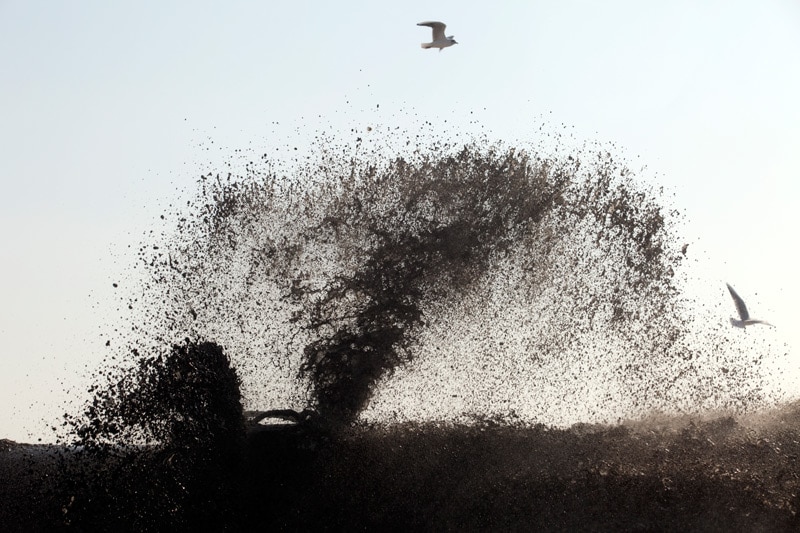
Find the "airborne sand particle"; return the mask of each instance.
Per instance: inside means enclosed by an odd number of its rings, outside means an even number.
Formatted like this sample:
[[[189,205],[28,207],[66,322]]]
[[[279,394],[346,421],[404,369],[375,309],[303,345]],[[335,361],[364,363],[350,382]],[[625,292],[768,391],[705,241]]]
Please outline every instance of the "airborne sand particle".
[[[199,193],[186,210],[165,218],[177,221],[176,231],[140,250],[146,274],[138,328],[142,350],[190,337],[213,340],[226,348],[241,375],[246,408],[313,407],[340,421],[354,421],[368,405],[371,419],[410,405],[410,413],[420,414],[420,389],[447,390],[462,400],[448,403],[444,393],[424,409],[425,417],[458,417],[473,410],[500,409],[511,404],[531,422],[568,423],[582,417],[610,421],[659,409],[702,407],[740,407],[760,399],[759,367],[745,363],[721,331],[692,332],[690,312],[674,281],[683,256],[671,223],[672,211],[661,205],[657,190],[637,181],[636,175],[608,151],[584,147],[569,151],[503,148],[482,140],[459,146],[440,141],[388,153],[379,134],[350,146],[320,132],[314,152],[291,163],[247,160],[241,175],[206,174],[199,180]],[[403,146],[402,138],[389,136],[393,146]]]
[[[440,437],[454,445],[492,428],[530,428],[532,439],[549,438],[538,422],[554,425],[617,420],[658,411],[744,410],[767,401],[759,363],[731,343],[727,333],[694,315],[675,279],[683,257],[673,226],[674,212],[661,205],[659,195],[607,151],[580,148],[568,153],[508,148],[478,140],[460,145],[438,142],[418,146],[394,133],[384,138],[375,133],[353,145],[337,143],[334,136],[318,134],[315,151],[289,162],[243,157],[242,172],[204,173],[194,200],[160,220],[175,231],[152,232],[140,249],[140,285],[130,297],[132,327],[118,329],[117,355],[128,355],[125,367],[110,364],[97,379],[94,399],[83,415],[67,419],[73,442],[97,452],[112,473],[118,470],[131,481],[108,496],[121,511],[160,524],[160,512],[181,525],[199,504],[209,516],[224,521],[211,504],[214,495],[201,490],[203,475],[226,480],[221,486],[261,487],[249,497],[284,513],[282,488],[309,474],[309,484],[345,479],[332,473],[348,465],[349,446],[370,445],[369,431],[362,440],[350,440],[358,422],[396,422],[408,438],[450,425]],[[240,394],[244,409],[281,412],[314,408],[316,425],[266,434],[260,456],[249,458],[261,473],[246,483],[238,466],[210,467],[217,459],[236,460],[242,420]],[[126,465],[151,464],[154,486],[140,492],[137,470]],[[94,498],[90,489],[65,516],[90,516]],[[133,443],[148,443],[144,459],[127,459]],[[326,443],[344,454],[321,464]],[[561,436],[566,440],[583,438],[579,429]],[[102,492],[107,481],[102,471],[95,488]],[[419,421],[445,423],[426,431]],[[238,501],[233,492],[218,501]],[[139,505],[126,502],[138,493]]]

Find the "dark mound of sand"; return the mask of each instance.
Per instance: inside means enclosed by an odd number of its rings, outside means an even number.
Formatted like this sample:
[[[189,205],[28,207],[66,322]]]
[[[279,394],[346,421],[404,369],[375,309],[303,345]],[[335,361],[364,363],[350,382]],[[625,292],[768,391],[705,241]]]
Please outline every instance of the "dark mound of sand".
[[[577,426],[567,430],[507,427],[487,421],[473,426],[404,425],[388,427],[360,427],[329,433],[304,423],[265,427],[248,432],[245,461],[231,475],[236,487],[206,487],[214,504],[203,503],[204,523],[218,530],[551,530],[788,531],[797,529],[798,491],[797,459],[800,454],[799,405],[777,411],[767,424],[725,417],[705,421],[668,419],[617,426]],[[155,483],[171,467],[159,456],[140,451],[139,486],[121,486],[110,477],[108,486],[82,485],[87,492],[74,491],[80,484],[70,479],[73,493],[60,491],[62,470],[52,448],[17,445],[0,451],[0,496],[6,504],[0,510],[0,520],[10,532],[54,529],[126,531],[190,530],[199,526],[192,513],[199,509],[139,508],[135,499],[108,507],[86,505],[94,499],[140,492],[156,495]],[[88,477],[109,466],[89,453],[73,453],[70,460],[80,460]],[[79,505],[92,510],[93,515],[71,513]]]

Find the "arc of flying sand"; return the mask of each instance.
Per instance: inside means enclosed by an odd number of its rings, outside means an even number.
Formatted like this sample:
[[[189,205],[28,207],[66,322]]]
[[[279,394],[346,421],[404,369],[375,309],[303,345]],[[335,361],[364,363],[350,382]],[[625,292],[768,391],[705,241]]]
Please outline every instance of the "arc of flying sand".
[[[732,317],[730,319],[731,324],[735,327],[744,329],[749,325],[761,324],[773,327],[773,325],[765,321],[756,319],[751,319],[746,306],[743,300],[736,292],[731,285],[726,283],[728,289],[734,301],[740,319],[738,320]]]

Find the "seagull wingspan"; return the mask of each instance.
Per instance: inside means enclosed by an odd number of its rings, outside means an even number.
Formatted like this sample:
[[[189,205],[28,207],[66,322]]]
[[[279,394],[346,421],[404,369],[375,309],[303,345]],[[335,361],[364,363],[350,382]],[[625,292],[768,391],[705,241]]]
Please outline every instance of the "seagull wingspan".
[[[774,327],[772,324],[763,320],[754,319],[750,319],[746,321],[745,320],[745,325],[747,325],[762,324],[767,326]]]
[[[416,25],[423,26],[432,27],[433,41],[445,40],[445,30],[446,26],[443,22],[430,21],[425,22],[421,22]]]
[[[739,316],[742,321],[747,321],[749,318],[749,314],[745,304],[743,300],[729,284],[726,284],[729,291],[734,301]]]

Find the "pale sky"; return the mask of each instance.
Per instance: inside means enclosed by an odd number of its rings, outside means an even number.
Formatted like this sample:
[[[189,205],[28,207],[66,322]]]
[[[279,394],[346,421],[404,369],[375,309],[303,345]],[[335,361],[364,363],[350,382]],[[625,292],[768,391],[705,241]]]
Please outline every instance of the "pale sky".
[[[0,0],[0,302],[0,365],[0,437],[32,441],[63,412],[64,390],[104,356],[99,334],[115,322],[112,282],[125,276],[127,245],[136,246],[164,207],[192,188],[195,179],[241,148],[263,153],[265,147],[292,142],[301,147],[318,129],[349,137],[350,128],[399,126],[411,130],[426,120],[440,125],[440,136],[480,132],[509,144],[534,139],[543,121],[550,131],[567,131],[577,139],[611,144],[670,192],[670,203],[685,213],[694,275],[713,289],[709,296],[726,302],[725,281],[735,286],[756,315],[776,324],[779,338],[800,358],[800,290],[794,282],[800,213],[800,4],[794,0],[736,1],[686,1],[394,2],[257,2],[139,1],[135,2]],[[431,35],[416,22],[441,19],[460,43],[441,52],[419,48]]]

